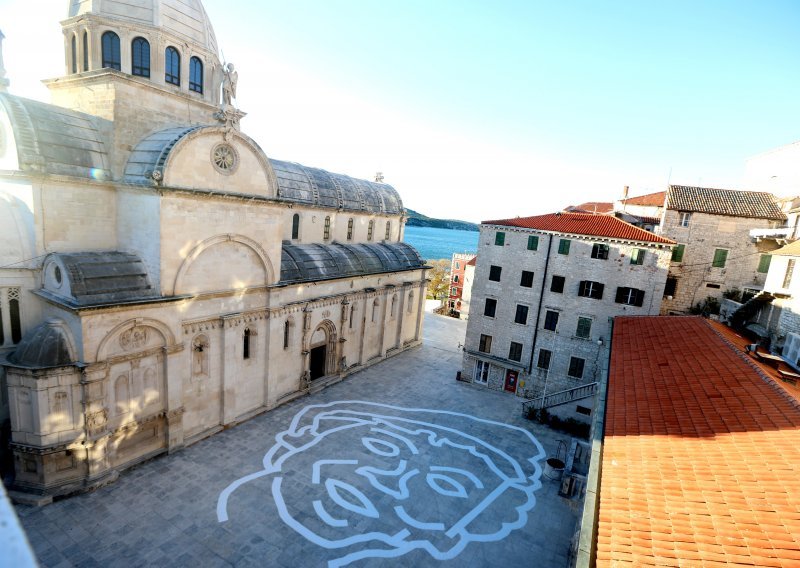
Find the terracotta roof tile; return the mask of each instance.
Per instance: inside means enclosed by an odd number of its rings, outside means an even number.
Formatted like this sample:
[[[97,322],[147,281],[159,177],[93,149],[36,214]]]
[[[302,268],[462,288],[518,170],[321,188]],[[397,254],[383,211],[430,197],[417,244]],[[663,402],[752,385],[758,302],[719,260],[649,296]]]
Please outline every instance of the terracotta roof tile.
[[[731,332],[694,317],[631,317],[615,319],[601,477],[597,561],[598,567],[626,563],[633,565],[728,566],[800,566],[800,401],[762,372],[762,368],[742,352]]]
[[[614,207],[613,203],[609,202],[588,202],[573,206],[569,206],[564,210],[568,212],[603,214],[609,213],[613,211]]]
[[[726,189],[707,188],[670,185],[667,200],[667,208],[675,210],[697,212],[720,215],[767,219],[784,220],[785,216],[780,210],[773,195],[766,192],[743,191]]]
[[[640,196],[632,197],[627,199],[623,199],[622,203],[626,205],[653,206],[663,206],[664,204],[666,193],[665,191],[661,191]]]
[[[544,231],[578,235],[594,236],[655,243],[674,244],[672,240],[659,236],[609,215],[595,215],[591,214],[562,212],[537,216],[488,221],[484,221],[483,224],[519,227]]]

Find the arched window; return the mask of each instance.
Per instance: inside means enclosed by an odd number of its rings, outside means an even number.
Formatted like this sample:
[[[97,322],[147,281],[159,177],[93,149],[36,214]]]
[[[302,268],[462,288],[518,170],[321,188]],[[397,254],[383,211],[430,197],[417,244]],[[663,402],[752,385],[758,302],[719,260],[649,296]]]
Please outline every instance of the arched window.
[[[377,313],[379,305],[379,300],[376,298],[373,303],[373,307],[371,320],[374,324],[377,318]]]
[[[370,241],[374,240],[373,239],[374,225],[374,220],[370,220],[368,226],[367,240]]]
[[[290,331],[290,321],[286,320],[284,324],[284,346],[283,344],[284,349],[288,349],[289,345]]]
[[[297,213],[293,215],[292,224],[292,230],[291,237],[294,241],[299,238],[300,217]]]
[[[119,37],[115,32],[107,31],[102,36],[102,67],[121,70],[120,41]]]
[[[192,371],[194,376],[208,376],[209,348],[209,343],[208,338],[204,335],[200,335],[193,340],[193,356]]]
[[[324,222],[324,233],[323,237],[325,241],[330,239],[330,233],[331,221],[330,216],[326,216]]]
[[[190,67],[189,90],[202,94],[203,92],[203,62],[197,57],[193,56],[190,60]]]
[[[180,85],[180,55],[174,47],[170,46],[165,49],[165,82],[178,86]]]
[[[82,71],[89,71],[89,54],[88,33],[84,30],[82,42],[83,54],[83,66]]]
[[[132,74],[138,76],[150,78],[150,46],[148,41],[141,37],[137,37],[132,42]]]
[[[22,337],[20,310],[20,288],[15,287],[13,288],[0,288],[0,346],[1,348],[10,337],[11,344],[16,344],[20,342]],[[4,330],[3,321],[7,318],[10,325],[10,330]],[[6,335],[7,331],[10,331],[10,335]]]
[[[245,328],[243,335],[243,359],[250,359],[250,347],[251,331],[249,328]]]
[[[389,240],[390,238],[391,226],[391,222],[387,220],[386,225],[385,236],[385,240]]]
[[[347,240],[352,240],[353,238],[354,221],[353,218],[349,218],[348,222],[347,233]]]
[[[352,329],[354,327],[354,323],[353,323],[355,311],[355,306],[351,305],[350,309],[349,322],[349,327]]]
[[[73,74],[78,72],[78,65],[77,40],[77,36],[73,34],[71,40],[71,71]]]

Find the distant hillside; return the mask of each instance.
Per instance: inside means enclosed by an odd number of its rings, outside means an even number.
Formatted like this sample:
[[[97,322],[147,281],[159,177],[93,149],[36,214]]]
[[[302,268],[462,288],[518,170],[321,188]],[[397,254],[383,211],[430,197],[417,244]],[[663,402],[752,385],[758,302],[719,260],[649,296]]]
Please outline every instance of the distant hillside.
[[[478,224],[458,220],[442,219],[437,219],[428,217],[410,209],[406,209],[408,217],[407,226],[429,227],[438,228],[472,231],[478,231]]]

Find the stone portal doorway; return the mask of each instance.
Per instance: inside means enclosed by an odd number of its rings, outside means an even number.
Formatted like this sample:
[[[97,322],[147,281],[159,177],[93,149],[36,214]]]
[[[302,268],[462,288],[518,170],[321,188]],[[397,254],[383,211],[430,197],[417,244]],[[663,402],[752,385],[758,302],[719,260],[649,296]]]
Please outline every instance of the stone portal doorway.
[[[325,366],[327,351],[327,346],[323,344],[317,347],[313,347],[310,351],[310,379],[314,380],[325,376]]]

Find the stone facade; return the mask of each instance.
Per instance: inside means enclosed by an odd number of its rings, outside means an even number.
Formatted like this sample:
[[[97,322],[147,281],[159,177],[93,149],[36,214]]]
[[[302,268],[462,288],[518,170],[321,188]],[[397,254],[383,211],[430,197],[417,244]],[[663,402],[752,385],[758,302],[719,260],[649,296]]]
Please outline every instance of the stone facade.
[[[763,268],[761,257],[778,248],[774,240],[758,240],[750,237],[750,230],[775,228],[776,220],[728,216],[691,212],[688,221],[683,221],[687,212],[669,209],[664,214],[660,234],[669,237],[684,247],[682,259],[671,262],[669,277],[674,286],[666,290],[661,309],[662,314],[675,314],[688,313],[692,307],[710,297],[720,300],[725,291],[736,290],[752,294],[763,289],[767,271],[759,271],[759,267]],[[715,250],[727,251],[723,266],[714,266]]]
[[[448,310],[451,315],[464,319],[468,318],[468,306],[464,305],[463,299],[466,283],[466,271],[468,266],[475,258],[475,254],[461,253],[454,253],[451,260],[450,279],[450,284],[448,302]]]
[[[482,223],[474,280],[471,293],[471,311],[466,335],[462,377],[493,390],[505,390],[527,398],[535,398],[598,381],[606,367],[613,318],[619,315],[658,315],[673,243],[608,216],[597,216],[615,227],[630,228],[637,239],[615,236],[585,235],[569,232],[512,226],[502,221]],[[593,401],[584,399],[563,409],[567,416],[586,420]],[[640,290],[644,295],[627,303],[618,303],[620,287]],[[534,228],[544,217],[563,218],[577,214],[563,213],[556,216],[532,217]],[[603,292],[588,290],[584,282],[603,285]],[[596,245],[605,251],[599,258],[591,258]],[[632,262],[632,256],[644,253],[642,265]]]
[[[63,22],[68,75],[48,82],[55,106],[0,93],[0,415],[10,436],[15,490],[47,496],[69,494],[112,480],[125,468],[157,454],[172,451],[306,393],[316,391],[360,369],[420,344],[427,269],[415,250],[402,242],[405,217],[401,199],[393,187],[271,159],[238,126],[243,113],[219,99],[223,74],[211,28],[199,0],[140,0],[125,3],[112,1],[72,3],[70,17]],[[149,76],[133,75],[131,41],[145,37],[151,46]],[[181,59],[181,85],[165,83],[164,49],[174,45]],[[116,33],[121,45],[121,68],[103,68],[106,32]],[[201,93],[189,87],[190,57],[203,60]],[[84,64],[82,37],[86,32],[88,51]]]

